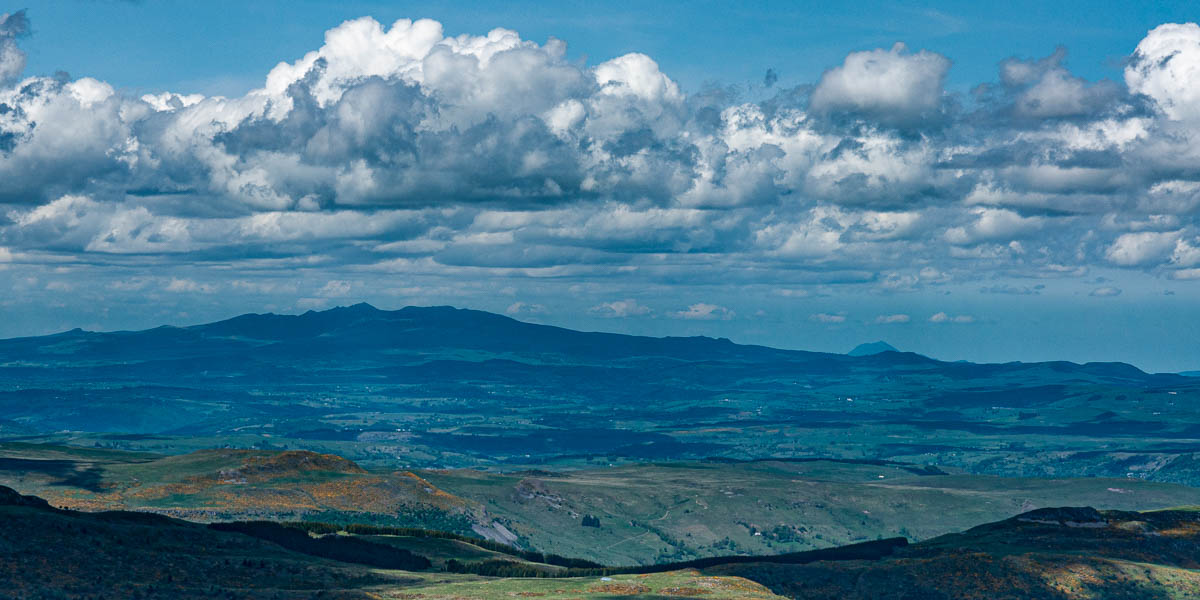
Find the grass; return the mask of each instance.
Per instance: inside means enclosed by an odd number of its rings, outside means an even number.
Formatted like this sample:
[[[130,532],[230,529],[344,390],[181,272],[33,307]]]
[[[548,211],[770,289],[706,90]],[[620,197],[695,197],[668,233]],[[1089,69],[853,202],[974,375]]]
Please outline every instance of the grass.
[[[402,590],[376,591],[380,598],[414,600],[459,600],[467,598],[482,600],[510,600],[514,598],[543,598],[547,600],[630,598],[703,598],[715,600],[776,600],[782,598],[761,585],[739,577],[721,577],[705,575],[693,569],[659,574],[557,579],[511,579],[447,578],[443,581],[407,586]]]
[[[627,466],[560,473],[548,478],[531,474],[502,474],[463,470],[422,472],[422,476],[449,492],[478,502],[537,549],[562,555],[583,556],[609,564],[647,564],[726,554],[778,554],[896,536],[921,540],[1046,506],[1079,505],[1138,510],[1193,503],[1200,498],[1200,489],[1123,479],[1023,479],[969,475],[917,476],[901,467],[823,462],[758,462],[737,464],[693,463]],[[600,517],[600,528],[582,527],[583,514]]]
[[[899,536],[918,541],[1045,506],[1082,505],[1129,510],[1143,510],[1200,503],[1200,489],[1128,479],[1081,478],[1071,479],[1006,478],[937,471],[903,465],[829,461],[683,462],[631,465],[555,472],[543,471],[496,473],[468,470],[368,472],[338,457],[295,452],[217,449],[166,457],[55,446],[0,444],[0,456],[24,462],[6,472],[0,460],[0,483],[43,496],[56,505],[89,510],[126,509],[154,512],[200,521],[247,519],[303,520],[438,529],[473,535],[481,534],[543,552],[619,565],[652,564],[734,554],[781,554]],[[583,527],[584,515],[599,518],[600,527]],[[514,532],[518,538],[501,538],[503,528]]]

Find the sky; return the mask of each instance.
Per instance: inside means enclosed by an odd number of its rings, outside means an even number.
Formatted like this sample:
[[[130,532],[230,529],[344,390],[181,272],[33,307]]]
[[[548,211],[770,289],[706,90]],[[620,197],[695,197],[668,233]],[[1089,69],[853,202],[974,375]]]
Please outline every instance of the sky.
[[[35,3],[0,8],[0,289],[0,338],[74,329],[111,330],[200,323],[248,312],[294,313],[366,301],[382,308],[449,303],[577,329],[658,335],[707,335],[779,347],[840,352],[874,339],[942,359],[1124,361],[1152,371],[1200,370],[1200,25],[1183,2],[852,3],[565,2],[205,3],[143,0]]]

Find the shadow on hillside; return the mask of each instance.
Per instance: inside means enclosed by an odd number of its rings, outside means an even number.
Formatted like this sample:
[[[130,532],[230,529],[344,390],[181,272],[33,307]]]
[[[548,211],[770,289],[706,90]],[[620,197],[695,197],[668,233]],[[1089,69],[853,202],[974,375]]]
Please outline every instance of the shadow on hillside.
[[[57,487],[68,487],[79,488],[98,493],[102,491],[100,484],[102,480],[102,470],[95,465],[68,460],[43,460],[12,458],[0,458],[0,473],[11,472],[20,475],[26,475],[30,473],[39,473],[57,479],[50,484]]]

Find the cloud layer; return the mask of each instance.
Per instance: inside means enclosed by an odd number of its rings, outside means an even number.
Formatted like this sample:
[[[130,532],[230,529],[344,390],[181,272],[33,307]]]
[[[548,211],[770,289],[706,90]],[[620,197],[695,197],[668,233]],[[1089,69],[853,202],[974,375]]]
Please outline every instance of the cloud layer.
[[[24,77],[20,38],[30,31],[24,11],[0,17],[0,261],[7,264],[223,268],[221,282],[164,279],[165,291],[200,293],[242,282],[239,292],[278,290],[278,273],[316,266],[348,275],[301,292],[318,299],[350,296],[362,277],[569,278],[602,293],[604,281],[635,280],[647,285],[766,284],[787,292],[806,285],[866,285],[888,294],[992,277],[1081,278],[1097,267],[1134,270],[1184,280],[1200,274],[1200,78],[1200,25],[1165,24],[1147,33],[1130,54],[1122,81],[1085,81],[1069,72],[1065,48],[1041,58],[1014,58],[1000,63],[996,79],[963,96],[943,89],[951,58],[901,45],[850,54],[813,83],[749,103],[720,88],[686,93],[646,54],[628,54],[592,66],[567,59],[564,42],[532,43],[510,30],[448,37],[436,21],[354,19],[329,30],[321,47],[269,71],[260,88],[238,98],[206,97],[178,90],[133,97],[91,77]],[[690,297],[662,317],[729,320],[736,311]],[[653,315],[635,299],[613,294],[592,307],[591,314],[616,317]],[[985,283],[980,291],[1037,296],[1042,286]],[[512,314],[537,315],[545,306],[514,300]],[[972,317],[937,313],[932,323],[968,322]],[[907,323],[908,315],[883,315],[878,323]],[[822,313],[823,324],[845,317]]]

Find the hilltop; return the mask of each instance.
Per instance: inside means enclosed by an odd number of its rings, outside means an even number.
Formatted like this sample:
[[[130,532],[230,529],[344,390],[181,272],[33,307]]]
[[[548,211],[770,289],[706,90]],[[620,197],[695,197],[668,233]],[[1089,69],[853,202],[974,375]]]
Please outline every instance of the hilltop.
[[[0,483],[46,498],[59,507],[81,510],[135,510],[206,522],[242,519],[258,519],[372,523],[395,526],[432,528],[461,533],[490,532],[490,521],[478,504],[449,494],[410,471],[370,472],[339,456],[294,450],[207,449],[174,456],[24,444],[0,444]]]
[[[857,357],[874,355],[886,352],[900,352],[894,346],[882,341],[873,342],[860,344],[847,353],[848,356],[853,356]]]

